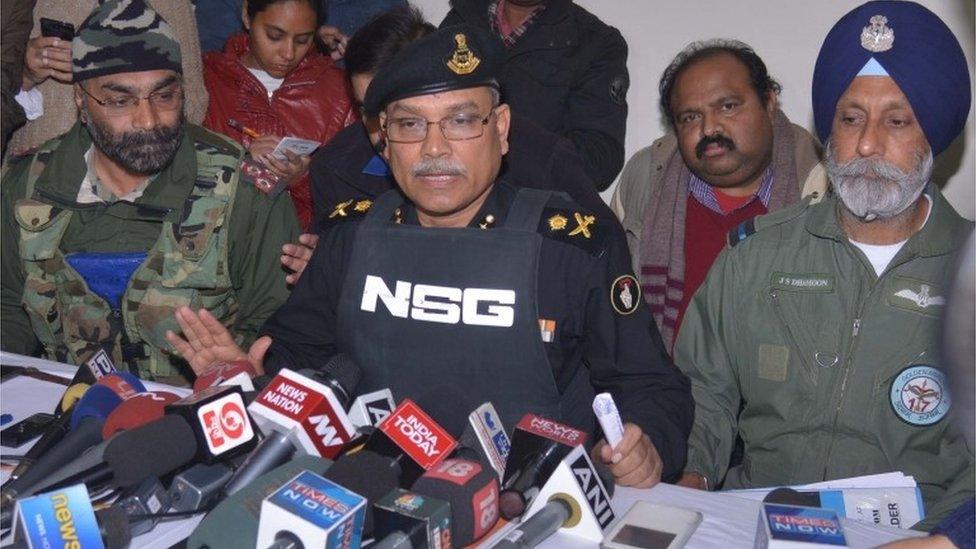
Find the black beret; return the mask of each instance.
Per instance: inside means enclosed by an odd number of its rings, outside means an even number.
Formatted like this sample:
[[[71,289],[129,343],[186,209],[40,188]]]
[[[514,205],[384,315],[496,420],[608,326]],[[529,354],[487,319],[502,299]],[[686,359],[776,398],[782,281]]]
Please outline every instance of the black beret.
[[[505,58],[505,50],[499,39],[487,31],[468,25],[457,25],[440,29],[407,45],[388,63],[379,70],[368,87],[364,102],[366,115],[375,116],[390,103],[399,99],[460,89],[485,86],[498,87],[497,78]]]

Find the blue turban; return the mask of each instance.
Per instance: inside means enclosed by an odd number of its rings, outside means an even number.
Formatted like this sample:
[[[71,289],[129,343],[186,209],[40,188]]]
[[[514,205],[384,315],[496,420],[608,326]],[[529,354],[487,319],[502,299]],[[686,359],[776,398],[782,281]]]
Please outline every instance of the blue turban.
[[[943,151],[964,128],[971,105],[971,87],[967,61],[959,42],[941,19],[922,5],[906,1],[879,0],[866,3],[849,12],[835,24],[828,34],[821,48],[814,71],[812,93],[814,116],[818,135],[825,144],[830,134],[837,103],[852,81],[873,59],[884,71],[879,73],[874,62],[865,74],[888,74],[907,97],[935,156]]]

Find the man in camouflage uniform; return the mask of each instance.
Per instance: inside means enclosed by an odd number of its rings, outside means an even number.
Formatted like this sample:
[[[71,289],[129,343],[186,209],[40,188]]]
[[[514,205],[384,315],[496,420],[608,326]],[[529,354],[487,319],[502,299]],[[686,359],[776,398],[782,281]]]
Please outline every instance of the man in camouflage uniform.
[[[103,349],[121,370],[123,366],[144,378],[183,383],[190,372],[171,351],[165,332],[180,329],[174,315],[183,308],[206,309],[243,345],[249,344],[264,321],[288,296],[278,261],[280,246],[298,237],[298,226],[291,201],[266,197],[254,186],[265,172],[243,159],[243,152],[234,142],[184,121],[180,50],[168,24],[141,0],[111,0],[97,7],[81,26],[72,44],[75,101],[80,111],[79,122],[64,135],[45,144],[34,154],[12,161],[0,185],[2,196],[2,349],[81,364]]]
[[[946,419],[956,388],[947,380],[939,342],[940,316],[951,298],[946,292],[957,254],[974,225],[960,217],[931,180],[933,158],[946,149],[965,127],[971,100],[968,64],[959,43],[938,16],[914,2],[879,1],[866,3],[844,16],[827,35],[816,64],[812,93],[817,131],[827,150],[825,165],[834,193],[815,205],[810,200],[744,224],[729,235],[730,247],[721,254],[689,307],[677,341],[675,363],[691,378],[696,407],[683,484],[701,487],[745,488],[791,485],[892,471],[914,476],[924,502],[925,520],[914,527],[927,530],[974,494],[974,451]],[[885,524],[913,526],[883,507],[859,507],[858,512],[880,511]],[[729,463],[737,434],[743,439],[744,452],[740,463]]]

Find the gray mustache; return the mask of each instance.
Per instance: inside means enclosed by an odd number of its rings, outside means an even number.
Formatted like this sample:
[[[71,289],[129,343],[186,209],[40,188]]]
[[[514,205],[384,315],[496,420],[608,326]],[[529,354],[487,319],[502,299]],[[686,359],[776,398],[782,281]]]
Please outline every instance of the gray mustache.
[[[879,159],[857,158],[843,164],[836,165],[834,172],[836,175],[844,177],[864,177],[870,170],[877,178],[893,182],[900,182],[905,180],[909,176],[911,172],[907,172],[900,169],[892,163]]]
[[[411,173],[414,177],[418,177],[440,175],[447,175],[454,176],[467,174],[464,166],[452,161],[443,159],[428,159],[417,163],[411,169]]]

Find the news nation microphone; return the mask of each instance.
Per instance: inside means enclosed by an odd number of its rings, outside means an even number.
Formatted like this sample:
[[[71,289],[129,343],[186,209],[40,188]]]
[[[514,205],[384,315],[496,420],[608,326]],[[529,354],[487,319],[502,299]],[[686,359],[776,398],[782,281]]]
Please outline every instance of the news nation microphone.
[[[432,548],[449,548],[454,546],[451,536],[451,506],[446,502],[436,498],[417,494],[400,488],[397,488],[375,503],[375,510],[377,526],[377,541],[370,549],[409,549]]]
[[[366,499],[351,491],[314,473],[303,471],[265,499],[261,505],[260,523],[256,543],[257,548],[275,547],[316,548],[357,548],[361,545]]]
[[[102,377],[96,384],[91,386],[72,409],[69,422],[70,430],[61,441],[50,446],[37,461],[18,478],[8,483],[3,489],[1,498],[4,505],[9,505],[15,498],[36,493],[35,487],[91,447],[102,441],[101,432],[107,416],[127,398],[146,390],[139,379],[127,374],[111,374]]]
[[[242,388],[238,386],[216,386],[190,395],[167,406],[165,414],[179,416],[192,426],[197,440],[196,462],[209,464],[227,460],[245,454],[257,445],[257,436],[245,407]]]
[[[260,509],[264,499],[302,471],[310,471],[317,474],[324,474],[333,463],[329,460],[314,456],[301,456],[260,476],[241,490],[223,500],[211,511],[207,514],[190,536],[187,542],[187,549],[237,549],[243,547],[253,547],[257,535]]]
[[[384,389],[361,395],[356,398],[349,407],[348,414],[351,423],[358,429],[370,427],[378,427],[390,414],[396,408],[396,403],[389,389]]]
[[[94,512],[88,492],[83,485],[76,485],[65,489],[20,500],[17,504],[14,526],[14,545],[31,549],[56,547],[73,548],[104,547],[108,549],[126,549],[131,541],[131,534],[126,516],[119,511],[107,510]]]
[[[500,417],[491,402],[485,402],[469,414],[468,423],[459,440],[459,447],[469,448],[476,453],[478,461],[489,464],[495,471],[499,479],[503,478],[505,466],[511,446],[511,442],[505,430]]]
[[[599,473],[590,460],[583,445],[578,445],[564,456],[529,506],[521,525],[505,537],[508,543],[496,545],[500,547],[533,547],[559,530],[567,534],[597,544],[604,538],[604,530],[616,519],[610,503],[611,494],[607,489]]]
[[[410,487],[426,471],[447,457],[457,445],[456,440],[443,428],[410,399],[404,399],[400,404],[372,435],[366,443],[364,449],[390,458],[397,463],[400,469],[400,487]]]
[[[250,362],[245,360],[239,360],[230,362],[221,362],[212,366],[204,373],[197,377],[193,385],[194,393],[219,385],[239,385],[246,392],[255,390],[252,378],[257,374]]]
[[[505,470],[500,502],[501,517],[511,520],[521,516],[541,488],[546,482],[566,455],[578,447],[582,447],[587,437],[586,433],[544,418],[531,414],[526,414],[520,421],[513,432],[511,448]]]
[[[452,541],[455,546],[465,546],[484,536],[497,523],[499,516],[498,502],[499,498],[499,486],[497,477],[489,466],[474,461],[463,459],[449,458],[434,467],[418,479],[411,488],[412,492],[424,496],[429,496],[448,502],[451,509],[451,519]]]
[[[296,372],[288,369],[282,369],[248,407],[251,416],[266,437],[235,473],[225,488],[226,494],[233,494],[264,473],[285,462],[299,449],[304,454],[333,459],[341,452],[346,444],[355,437],[356,431],[345,412],[345,407],[361,376],[359,366],[338,354],[327,364],[325,373],[319,374],[309,371]]]

